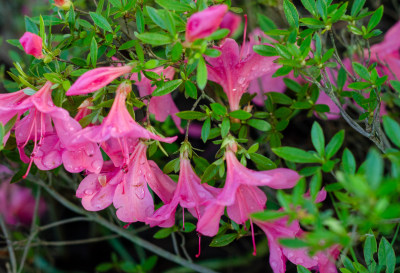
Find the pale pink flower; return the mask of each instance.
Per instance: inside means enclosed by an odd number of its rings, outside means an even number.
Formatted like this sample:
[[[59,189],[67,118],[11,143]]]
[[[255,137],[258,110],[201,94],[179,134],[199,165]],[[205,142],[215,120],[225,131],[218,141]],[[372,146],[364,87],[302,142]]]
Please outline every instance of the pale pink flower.
[[[228,37],[232,36],[235,33],[239,26],[241,22],[241,17],[238,15],[232,12],[227,12],[223,18],[222,23],[221,21],[220,27],[221,29],[226,28],[224,29],[229,29],[230,33],[229,31]]]
[[[69,9],[72,4],[71,0],[54,0],[56,6],[65,10],[69,10]]]
[[[219,221],[224,211],[224,207],[227,207],[228,214],[229,218],[242,225],[248,218],[250,213],[256,212],[264,209],[266,200],[266,195],[256,186],[267,186],[276,189],[292,188],[297,182],[300,176],[294,171],[289,169],[282,168],[266,171],[255,171],[248,169],[240,163],[236,157],[236,143],[228,145],[225,155],[227,167],[227,174],[224,188],[218,195],[215,201],[211,202],[207,207],[204,213],[199,220],[197,227],[197,231],[204,235],[213,236],[218,232]]]
[[[36,58],[40,59],[44,57],[44,56],[42,52],[43,42],[41,37],[33,33],[29,32],[25,32],[23,36],[19,40],[24,50],[27,54],[32,55]]]
[[[181,152],[180,159],[180,171],[178,184],[171,201],[156,211],[152,217],[148,218],[147,224],[153,226],[158,225],[162,227],[171,227],[174,223],[174,218],[176,209],[178,205],[189,210],[194,217],[198,219],[203,214],[205,206],[209,203],[210,200],[213,200],[220,190],[205,184],[201,184],[201,180],[193,170],[188,157],[188,151],[186,150]]]
[[[247,90],[251,81],[276,69],[277,65],[273,63],[271,57],[264,57],[257,54],[253,51],[251,45],[243,45],[241,52],[238,45],[234,39],[227,38],[222,45],[215,48],[221,51],[221,55],[217,58],[205,57],[208,63],[207,67],[208,71],[208,79],[221,85],[228,98],[231,111],[238,110],[241,97]]]
[[[118,87],[116,93],[116,97],[107,117],[102,121],[101,125],[87,127],[74,135],[73,140],[75,144],[88,140],[95,143],[99,143],[102,144],[111,139],[115,139],[118,141],[121,152],[124,159],[124,164],[127,165],[130,160],[130,154],[131,150],[129,147],[132,140],[141,138],[144,139],[152,139],[165,142],[170,143],[176,140],[176,137],[164,138],[157,135],[149,131],[138,124],[135,121],[129,113],[125,103],[127,95],[132,89],[131,85],[125,82]],[[112,143],[105,144],[110,146]],[[112,153],[112,149],[108,150]]]
[[[181,133],[183,133],[183,129],[180,125],[181,119],[175,115],[179,111],[174,102],[170,93],[166,95],[162,96],[151,97],[149,105],[149,112],[154,114],[156,120],[162,122],[166,120],[168,116],[171,116],[174,122]],[[143,97],[152,94],[156,87],[154,84],[152,87],[151,81],[142,74],[141,80],[139,82],[137,72],[131,76],[131,80],[137,81],[134,83],[138,88],[140,96]],[[175,72],[174,67],[169,67],[165,69],[163,67],[159,67],[149,71],[156,73],[159,75],[163,74],[166,79],[171,80],[173,79]],[[147,101],[144,102],[147,103]]]
[[[14,226],[19,224],[28,225],[32,222],[34,212],[35,204],[35,200],[30,189],[19,186],[15,184],[10,184],[12,173],[6,166],[0,165],[0,178],[1,182],[0,189],[0,214],[3,218],[6,223]],[[46,205],[42,197],[39,201],[38,214],[39,217],[42,217],[46,209]]]
[[[65,95],[79,95],[94,92],[107,85],[117,78],[123,75],[128,73],[132,70],[132,66],[119,66],[117,67],[104,67],[93,69],[85,73],[77,79],[77,80],[70,88]]]
[[[192,42],[198,39],[204,38],[210,35],[219,28],[225,14],[228,10],[228,6],[223,4],[224,5],[216,5],[208,8],[200,12],[195,13],[191,15],[187,22],[186,31],[186,42]]]
[[[122,182],[125,176],[124,170],[116,167],[114,165],[111,161],[106,161],[108,162],[104,162],[103,167],[100,173],[96,174],[92,173],[87,175],[81,182],[76,192],[76,196],[79,198],[82,198],[82,204],[85,209],[89,211],[98,211],[104,209],[112,204],[114,196],[115,190],[118,184]]]
[[[132,159],[129,163],[126,175],[116,187],[113,202],[114,205],[117,210],[117,217],[122,221],[129,223],[139,221],[146,222],[147,218],[154,214],[154,205],[152,196],[149,191],[148,187],[150,187],[160,198],[164,203],[169,203],[172,199],[176,184],[168,176],[163,173],[153,161],[148,161],[146,155],[147,146],[143,143],[139,142],[132,156]]]

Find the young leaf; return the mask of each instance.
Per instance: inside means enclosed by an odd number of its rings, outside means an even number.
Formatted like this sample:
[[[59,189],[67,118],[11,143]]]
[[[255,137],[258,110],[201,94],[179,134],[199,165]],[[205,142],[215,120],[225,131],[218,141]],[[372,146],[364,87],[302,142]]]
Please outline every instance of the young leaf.
[[[292,147],[288,147],[282,146],[284,147],[272,148],[272,149],[275,154],[284,159],[292,162],[299,163],[320,163],[321,159],[312,154],[300,149]]]
[[[290,26],[293,27],[298,28],[299,26],[299,16],[296,8],[295,5],[288,0],[284,0],[283,6],[284,12]]]
[[[311,132],[312,141],[313,145],[318,153],[321,157],[324,156],[325,142],[325,140],[322,128],[321,127],[318,122],[314,122]]]
[[[236,233],[230,233],[228,234],[224,234],[215,236],[209,246],[214,247],[222,247],[227,245],[234,241],[237,238],[238,234]]]
[[[181,79],[176,79],[178,80],[173,80],[166,82],[159,87],[156,88],[152,94],[154,96],[162,96],[170,93],[180,86],[182,84],[183,80]]]
[[[400,148],[400,125],[394,120],[388,116],[383,116],[383,126],[386,134],[389,138],[396,146]]]
[[[207,69],[204,58],[202,57],[200,57],[197,68],[197,72],[196,77],[198,86],[200,89],[204,89],[207,83]]]
[[[342,145],[344,140],[344,130],[342,130],[340,131],[334,135],[326,147],[326,158],[329,159],[333,156],[335,155]]]
[[[205,142],[206,142],[209,136],[211,127],[211,119],[209,118],[207,118],[204,123],[202,127],[201,134],[201,138],[205,144]]]
[[[368,24],[367,29],[368,33],[369,32],[378,25],[383,15],[383,11],[384,7],[382,6],[380,6],[374,13],[371,17]]]
[[[100,28],[109,32],[112,32],[112,30],[111,26],[107,20],[106,18],[105,18],[100,14],[93,12],[89,12],[90,16],[94,22],[96,26],[100,27]]]

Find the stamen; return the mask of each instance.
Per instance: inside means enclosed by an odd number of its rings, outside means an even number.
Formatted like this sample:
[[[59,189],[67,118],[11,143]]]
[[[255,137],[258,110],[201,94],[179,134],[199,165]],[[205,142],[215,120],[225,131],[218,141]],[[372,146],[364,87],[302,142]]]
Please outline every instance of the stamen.
[[[199,248],[198,246],[198,252],[195,256],[196,258],[200,258],[199,257],[201,253],[201,235],[202,234],[198,233],[198,237],[199,239],[198,244]]]
[[[250,218],[250,223],[252,235],[253,251],[253,256],[256,256],[256,249],[255,238],[253,224],[251,219]]]
[[[240,53],[240,58],[238,59],[242,59],[243,53],[245,46],[246,41],[247,27],[248,20],[247,19],[247,14],[244,15],[245,21],[244,32],[243,36],[243,40],[242,47]]]
[[[22,177],[23,179],[27,179],[26,178],[29,174],[33,161],[34,157],[34,155],[32,152],[30,159],[29,165],[26,172]]]

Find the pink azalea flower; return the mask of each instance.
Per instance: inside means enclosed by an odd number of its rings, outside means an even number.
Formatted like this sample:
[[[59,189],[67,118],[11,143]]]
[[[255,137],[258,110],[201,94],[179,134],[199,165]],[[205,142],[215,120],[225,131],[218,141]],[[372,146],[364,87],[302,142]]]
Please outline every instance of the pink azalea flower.
[[[183,133],[183,129],[180,125],[181,119],[175,115],[179,111],[174,102],[172,98],[171,94],[166,94],[168,95],[153,97],[150,99],[149,108],[150,113],[154,114],[157,121],[164,122],[168,116],[171,116],[174,122],[181,133]],[[151,81],[142,74],[141,81],[138,81],[137,72],[131,76],[131,80],[136,80],[135,84],[138,88],[140,96],[143,97],[152,94],[156,87],[151,85]],[[149,71],[159,74],[159,75],[163,74],[166,79],[172,80],[174,76],[175,72],[174,67],[169,67],[165,69],[159,67]]]
[[[228,6],[223,4],[224,5],[216,5],[208,8],[200,12],[195,13],[191,15],[187,22],[186,31],[186,42],[192,42],[198,39],[204,38],[210,35],[219,28],[224,16],[228,9]]]
[[[12,93],[0,94],[0,121],[3,125],[4,126],[15,116],[17,116],[17,121],[22,113],[23,114],[24,110],[17,109],[17,106],[21,104],[24,100],[28,98],[29,96],[24,93],[24,90],[23,90]],[[9,138],[10,132],[9,132],[4,136],[3,140],[3,144],[4,146],[8,139]]]
[[[123,75],[128,73],[132,70],[132,66],[120,66],[116,67],[104,67],[93,69],[85,73],[77,79],[77,80],[70,88],[65,95],[79,95],[94,92],[103,87],[107,85],[117,78]]]
[[[160,198],[164,203],[169,203],[172,199],[176,184],[168,176],[163,173],[153,161],[147,161],[146,154],[147,146],[140,141],[133,154],[126,174],[120,183],[116,186],[113,202],[114,205],[117,210],[117,217],[122,221],[130,223],[138,221],[146,222],[147,218],[154,214],[154,205],[152,196],[149,191],[148,187],[150,187]]]
[[[206,57],[206,59],[209,64],[208,66],[207,64],[209,80],[213,81],[221,85],[224,91],[227,95],[231,111],[238,110],[241,97],[247,90],[251,81],[276,69],[276,64],[272,63],[272,59],[269,57],[263,57],[255,53],[252,49],[251,45],[243,46],[240,52],[239,47],[235,40],[227,38],[220,47],[216,47],[222,52],[220,56],[216,58]]]
[[[390,80],[396,80],[400,79],[400,52],[399,54],[400,47],[400,43],[398,38],[400,34],[400,21],[393,26],[389,29],[385,35],[384,40],[380,43],[376,44],[371,47],[371,62],[378,62],[383,73],[383,74],[388,75]],[[368,52],[366,51],[364,56],[368,57]],[[390,68],[390,69],[386,66],[387,64]]]
[[[233,35],[235,33],[239,26],[241,22],[241,17],[232,12],[227,12],[223,18],[222,23],[221,21],[220,27],[221,29],[226,28],[224,29],[229,29],[230,33],[229,31],[228,37]]]
[[[219,193],[219,190],[206,184],[201,184],[201,180],[193,170],[188,157],[188,152],[186,149],[180,153],[180,173],[177,187],[172,198],[171,202],[166,204],[156,211],[152,217],[148,218],[147,224],[151,226],[158,225],[162,227],[171,227],[174,223],[174,217],[177,206],[179,205],[183,208],[187,208],[195,218],[199,219],[202,214],[203,214],[205,206]]]
[[[36,58],[40,59],[44,57],[43,53],[42,52],[42,46],[43,42],[41,37],[33,33],[27,32],[26,31],[19,41],[27,54],[32,55]]]
[[[56,168],[63,162],[67,170],[71,172],[79,172],[85,169],[94,172],[98,172],[101,170],[102,158],[99,148],[94,144],[87,141],[80,144],[74,147],[70,147],[71,139],[71,134],[81,130],[81,127],[77,121],[70,117],[68,112],[64,109],[54,105],[51,97],[52,87],[52,82],[47,82],[39,91],[22,101],[16,108],[16,110],[24,111],[29,110],[29,114],[16,123],[15,128],[15,132],[17,145],[20,155],[22,161],[30,164],[25,177],[29,172],[32,163],[35,162],[39,169],[48,170]],[[31,139],[34,143],[34,147],[29,159],[25,154],[24,148]]]
[[[15,184],[10,184],[12,173],[6,166],[0,165],[0,178],[1,182],[0,189],[0,214],[3,218],[6,223],[14,226],[19,224],[28,225],[32,222],[33,215],[35,206],[35,199],[32,194],[30,189],[19,186]],[[38,214],[39,217],[43,216],[46,209],[46,205],[43,199],[40,199],[39,203]]]
[[[103,168],[99,174],[95,174],[93,173],[86,176],[81,182],[76,192],[76,196],[79,198],[82,198],[82,204],[85,209],[89,211],[98,211],[104,209],[112,204],[116,187],[120,183],[123,181],[125,174],[123,170],[114,166],[114,164],[110,161],[106,161],[108,162],[104,162]]]
[[[299,176],[295,171],[288,169],[282,168],[266,171],[255,171],[248,169],[239,162],[236,157],[236,143],[228,145],[225,155],[227,167],[227,174],[224,188],[214,201],[209,204],[204,213],[199,220],[197,227],[197,231],[204,235],[213,236],[218,232],[219,221],[224,211],[224,207],[227,207],[228,214],[229,218],[242,225],[248,218],[249,214],[265,209],[266,195],[256,186],[266,186],[277,189],[291,188],[297,183]]]
[[[89,140],[89,141],[103,145],[103,143],[111,139],[117,140],[123,157],[124,157],[124,164],[128,165],[130,158],[129,142],[133,141],[130,139],[152,139],[169,143],[171,143],[176,140],[176,137],[164,138],[157,135],[147,130],[135,122],[128,111],[125,103],[128,93],[131,92],[132,88],[130,84],[124,82],[117,88],[115,100],[107,117],[103,120],[101,125],[87,127],[74,135],[73,142],[78,143]],[[107,143],[108,147],[113,143]],[[108,150],[112,153],[112,148]]]
[[[69,10],[69,9],[72,4],[73,3],[69,0],[54,0],[54,3],[56,6],[65,10]]]

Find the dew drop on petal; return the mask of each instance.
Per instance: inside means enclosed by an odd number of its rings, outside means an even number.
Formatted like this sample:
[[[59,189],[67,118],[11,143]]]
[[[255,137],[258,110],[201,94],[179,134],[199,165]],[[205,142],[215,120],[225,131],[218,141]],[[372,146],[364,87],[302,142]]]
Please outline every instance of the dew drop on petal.
[[[93,191],[92,190],[86,189],[85,191],[84,189],[84,194],[87,195],[92,195],[93,193]]]
[[[301,258],[296,258],[295,260],[296,264],[301,264],[305,261]]]
[[[100,169],[102,165],[102,161],[100,160],[94,160],[91,165],[94,169],[98,170]]]
[[[135,190],[135,192],[136,196],[140,199],[143,199],[145,195],[145,192],[143,186],[137,186]]]

